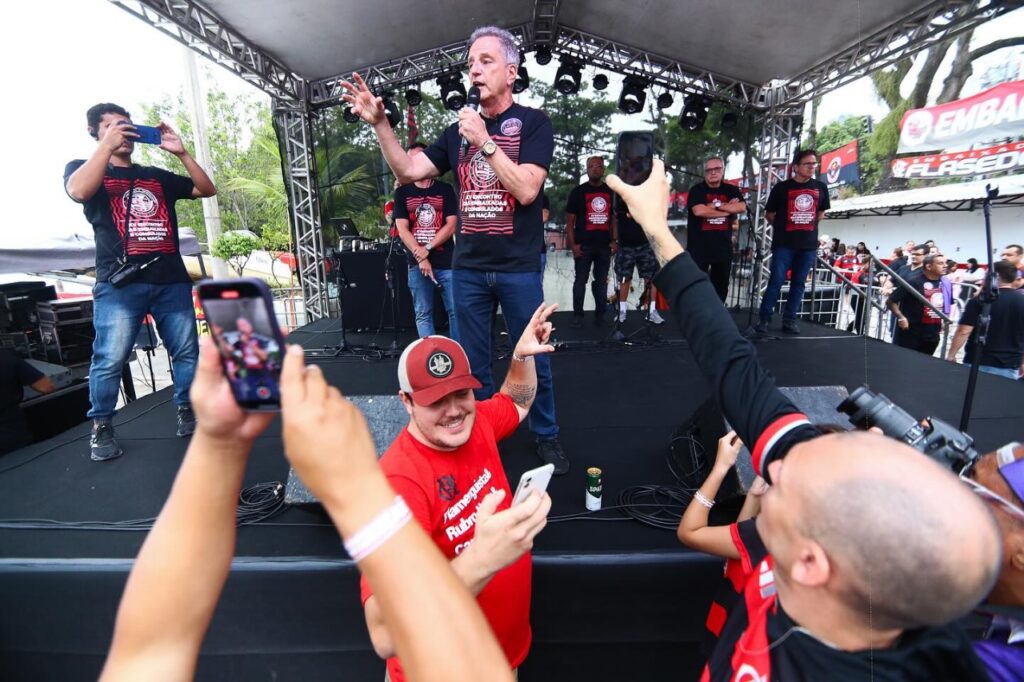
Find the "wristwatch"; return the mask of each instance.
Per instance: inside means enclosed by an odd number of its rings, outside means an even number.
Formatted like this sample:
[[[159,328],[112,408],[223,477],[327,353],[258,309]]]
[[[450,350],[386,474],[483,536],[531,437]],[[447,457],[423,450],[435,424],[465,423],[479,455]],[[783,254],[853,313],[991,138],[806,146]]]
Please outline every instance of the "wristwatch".
[[[489,157],[493,155],[497,150],[497,145],[492,139],[488,139],[481,147],[481,151],[484,156]]]
[[[718,209],[721,205],[721,201],[719,199],[715,199],[713,203],[714,207],[714,208]]]

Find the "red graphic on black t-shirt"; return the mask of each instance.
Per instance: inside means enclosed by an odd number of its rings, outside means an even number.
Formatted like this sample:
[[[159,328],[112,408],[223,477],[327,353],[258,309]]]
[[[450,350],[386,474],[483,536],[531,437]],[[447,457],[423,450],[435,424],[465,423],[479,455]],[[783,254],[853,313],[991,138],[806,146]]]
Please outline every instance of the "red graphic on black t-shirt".
[[[500,183],[494,170],[484,155],[475,146],[471,146],[467,154],[460,158],[458,169],[459,183],[461,188],[460,199],[461,234],[485,234],[511,236],[513,232],[513,214],[516,207],[516,201],[512,194]],[[519,164],[520,131],[510,126],[509,131],[516,131],[510,135],[496,135],[491,138],[514,163]]]
[[[129,256],[163,253],[177,254],[178,250],[174,240],[174,235],[162,186],[157,179],[136,179],[132,190],[132,180],[106,176],[103,181],[109,200],[113,221],[122,239],[124,239],[125,215],[130,194],[132,203],[127,242],[127,252]]]
[[[922,306],[922,317],[919,323],[930,325],[938,325],[942,323],[942,319],[937,310],[944,310],[944,296],[939,282],[924,281],[922,294],[936,310],[934,310],[926,306]]]
[[[417,243],[425,245],[432,242],[443,224],[444,215],[443,208],[444,200],[443,196],[408,196],[406,200],[406,208],[412,233]]]
[[[796,189],[789,189],[787,193],[787,209],[785,231],[812,231],[816,229],[817,223],[817,214],[819,202],[819,190],[815,188],[800,188]]]
[[[701,218],[701,231],[706,232],[725,231],[729,229],[729,222],[730,218],[726,216]],[[730,196],[724,193],[718,193],[711,191],[707,191],[705,204],[712,204],[716,199],[723,204],[727,203],[731,200]]]
[[[584,197],[585,225],[585,231],[592,231],[607,232],[610,228],[611,207],[608,193],[585,193]]]

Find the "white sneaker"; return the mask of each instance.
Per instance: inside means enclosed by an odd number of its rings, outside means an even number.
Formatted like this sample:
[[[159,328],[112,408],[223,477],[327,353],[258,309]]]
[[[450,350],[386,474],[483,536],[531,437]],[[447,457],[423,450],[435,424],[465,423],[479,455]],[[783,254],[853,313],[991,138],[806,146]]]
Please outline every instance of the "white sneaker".
[[[649,313],[649,318],[650,322],[654,324],[659,325],[663,324],[665,321],[656,309],[651,309]]]

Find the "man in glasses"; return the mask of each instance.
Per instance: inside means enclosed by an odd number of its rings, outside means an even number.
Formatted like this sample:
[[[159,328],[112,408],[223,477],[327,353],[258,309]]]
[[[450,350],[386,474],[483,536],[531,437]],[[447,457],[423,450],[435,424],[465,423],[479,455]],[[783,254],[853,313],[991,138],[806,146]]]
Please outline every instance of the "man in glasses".
[[[964,468],[960,476],[979,496],[990,504],[1003,537],[1003,560],[998,578],[985,604],[979,610],[983,612],[996,611],[1004,613],[995,617],[985,640],[975,643],[976,652],[986,665],[993,680],[1020,679],[1012,675],[1024,669],[1024,621],[1019,616],[1024,606],[1024,445],[1014,442],[980,457]],[[1014,617],[1012,610],[1017,611],[1018,617]]]
[[[796,316],[800,309],[807,276],[814,262],[818,237],[818,226],[830,204],[827,185],[814,178],[818,162],[815,150],[803,149],[796,152],[794,159],[794,177],[774,185],[771,191],[765,209],[765,219],[773,225],[771,273],[760,307],[760,320],[753,330],[760,335],[766,334],[784,281],[791,270],[790,290],[783,316],[782,331],[793,334],[800,334]]]
[[[738,221],[733,218],[747,209],[739,188],[723,181],[725,165],[721,157],[711,157],[704,164],[705,180],[690,188],[687,197],[687,248],[701,270],[707,273],[720,299],[724,302],[728,292],[734,230],[738,229]]]

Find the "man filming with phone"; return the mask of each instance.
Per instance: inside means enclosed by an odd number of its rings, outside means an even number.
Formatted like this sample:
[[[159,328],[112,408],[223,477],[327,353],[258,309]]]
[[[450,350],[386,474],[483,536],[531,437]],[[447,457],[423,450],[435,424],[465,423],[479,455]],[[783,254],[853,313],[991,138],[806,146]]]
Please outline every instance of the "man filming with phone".
[[[179,252],[179,240],[175,201],[215,196],[217,190],[208,175],[189,154],[175,131],[163,121],[159,126],[159,148],[179,158],[189,176],[178,175],[156,167],[134,165],[131,158],[139,133],[125,108],[107,102],[91,107],[86,114],[88,132],[98,143],[89,159],[70,161],[64,171],[65,190],[73,200],[83,205],[84,214],[94,230],[96,245],[96,284],[93,290],[95,339],[89,377],[91,407],[87,415],[94,421],[89,450],[93,461],[107,461],[123,454],[112,425],[122,371],[146,314],[151,315],[172,360],[175,389],[173,398],[177,408],[177,436],[191,436],[196,424],[188,396],[199,355],[191,281]]]
[[[468,356],[458,343],[444,336],[428,336],[407,346],[399,361],[399,395],[411,419],[379,461],[393,489],[404,498],[413,515],[451,563],[451,567],[476,598],[514,671],[527,656],[532,636],[529,621],[532,565],[530,553],[534,537],[544,528],[551,503],[547,494],[532,494],[515,507],[496,443],[510,436],[527,415],[537,390],[536,357],[554,350],[548,341],[553,327],[548,319],[557,306],[540,304],[513,350],[510,367],[501,390],[488,400],[476,400],[472,391],[481,386],[472,374]],[[392,682],[406,679],[393,647],[393,636],[369,584],[364,579],[360,588],[369,632],[376,653],[387,660],[387,674]]]

